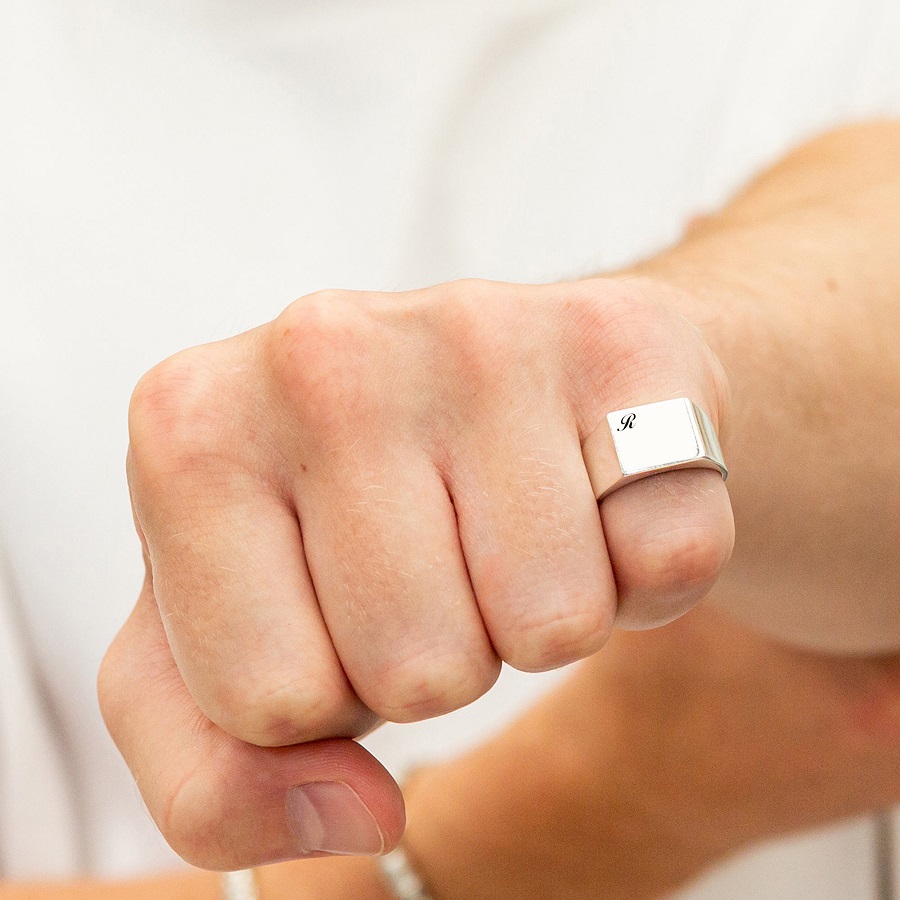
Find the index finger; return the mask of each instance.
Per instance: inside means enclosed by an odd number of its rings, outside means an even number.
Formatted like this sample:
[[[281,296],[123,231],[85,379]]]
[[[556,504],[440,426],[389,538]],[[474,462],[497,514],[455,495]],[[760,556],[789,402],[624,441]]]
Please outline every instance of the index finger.
[[[136,520],[144,535],[153,576],[153,591],[175,662],[193,699],[207,717],[234,736],[255,744],[272,746],[336,736],[355,736],[369,731],[378,718],[359,700],[346,677],[321,614],[306,563],[300,525],[291,503],[271,480],[271,468],[253,437],[263,429],[245,411],[258,409],[248,385],[232,377],[227,365],[247,367],[247,358],[220,345],[212,362],[204,347],[181,352],[152,369],[136,387],[129,413],[129,479]]]

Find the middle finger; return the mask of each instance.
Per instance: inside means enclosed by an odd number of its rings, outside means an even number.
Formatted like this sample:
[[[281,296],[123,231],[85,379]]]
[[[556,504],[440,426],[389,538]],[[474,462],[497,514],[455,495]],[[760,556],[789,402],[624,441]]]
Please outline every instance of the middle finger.
[[[388,721],[412,721],[444,713],[470,703],[490,688],[499,673],[499,662],[484,628],[459,543],[454,509],[440,475],[422,450],[398,444],[371,446],[350,441],[344,451],[318,455],[319,463],[298,476],[295,491],[307,561],[326,624],[348,677],[364,703]]]

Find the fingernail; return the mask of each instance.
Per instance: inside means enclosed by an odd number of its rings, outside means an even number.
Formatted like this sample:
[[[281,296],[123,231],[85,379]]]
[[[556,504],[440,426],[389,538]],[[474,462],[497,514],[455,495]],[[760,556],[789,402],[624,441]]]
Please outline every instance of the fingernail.
[[[343,855],[378,855],[384,850],[384,839],[375,819],[356,792],[345,783],[324,781],[310,783],[293,788],[287,794],[286,803],[289,822],[303,852],[324,852]]]

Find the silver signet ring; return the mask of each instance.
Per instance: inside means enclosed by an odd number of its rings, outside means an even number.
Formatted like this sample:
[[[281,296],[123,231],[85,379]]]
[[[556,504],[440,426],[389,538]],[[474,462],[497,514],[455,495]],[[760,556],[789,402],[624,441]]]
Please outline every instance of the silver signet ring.
[[[727,478],[727,471],[715,430],[706,412],[688,398],[677,398],[619,410],[607,414],[606,420],[589,435],[582,447],[582,453],[595,496],[599,500],[626,484],[650,475],[685,468],[711,468],[720,472],[723,478]]]

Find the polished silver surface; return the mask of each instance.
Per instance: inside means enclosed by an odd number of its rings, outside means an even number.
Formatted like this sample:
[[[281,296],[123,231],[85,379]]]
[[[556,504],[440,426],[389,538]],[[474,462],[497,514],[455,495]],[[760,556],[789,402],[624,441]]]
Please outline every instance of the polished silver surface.
[[[247,869],[222,873],[220,882],[222,900],[260,900],[258,886],[254,869]]]
[[[431,900],[431,896],[421,879],[414,869],[401,845],[379,858],[378,863],[385,882],[389,886],[397,900]]]
[[[617,410],[608,414],[606,423],[595,430],[584,443],[582,451],[595,496],[600,499],[627,483],[651,475],[676,469],[700,467],[716,469],[726,479],[727,471],[714,427],[705,411],[688,398],[678,398]]]

